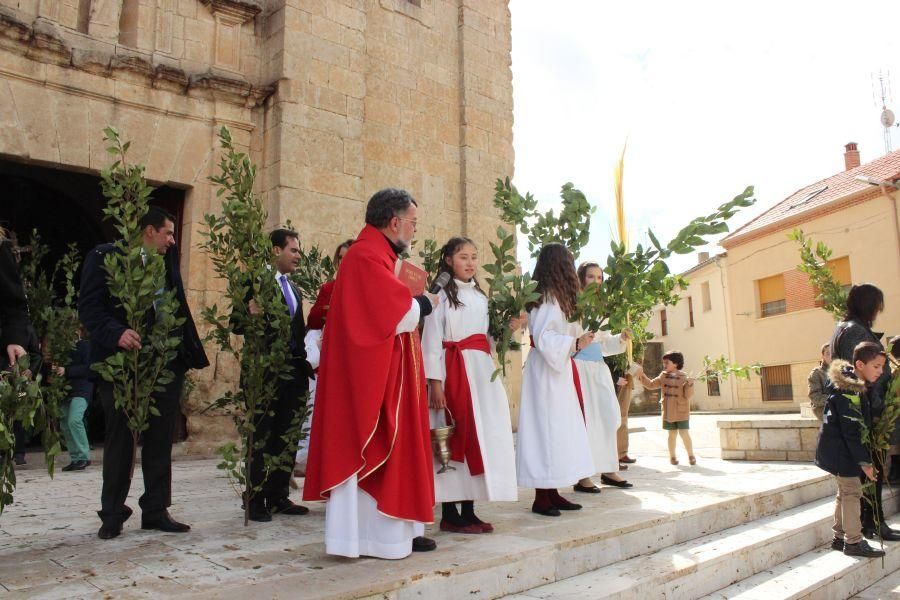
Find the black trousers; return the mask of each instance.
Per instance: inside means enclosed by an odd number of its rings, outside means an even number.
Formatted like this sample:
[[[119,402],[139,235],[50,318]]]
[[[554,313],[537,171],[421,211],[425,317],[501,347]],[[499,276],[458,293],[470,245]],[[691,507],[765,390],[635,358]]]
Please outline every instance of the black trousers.
[[[144,480],[144,493],[138,501],[144,514],[151,517],[167,509],[171,504],[171,454],[176,418],[179,412],[186,369],[181,358],[177,358],[168,366],[174,372],[174,379],[160,392],[154,393],[155,405],[159,412],[159,416],[150,415],[149,426],[142,434],[141,466]],[[131,509],[125,506],[131,483],[131,469],[133,457],[133,438],[123,411],[115,409],[112,384],[102,380],[97,386],[97,392],[105,414],[105,434],[103,464],[103,482],[99,515],[103,522],[112,524],[124,522],[131,514]]]
[[[255,488],[262,482],[265,475],[264,455],[280,456],[290,443],[282,438],[289,429],[294,413],[298,410],[309,387],[304,361],[300,359],[293,359],[293,375],[288,379],[282,379],[277,382],[277,394],[271,409],[257,419],[255,434],[256,439],[268,435],[265,445],[253,451],[250,469],[251,485]],[[260,508],[264,503],[271,506],[288,498],[289,490],[290,471],[276,470],[270,473],[261,490],[250,502]]]

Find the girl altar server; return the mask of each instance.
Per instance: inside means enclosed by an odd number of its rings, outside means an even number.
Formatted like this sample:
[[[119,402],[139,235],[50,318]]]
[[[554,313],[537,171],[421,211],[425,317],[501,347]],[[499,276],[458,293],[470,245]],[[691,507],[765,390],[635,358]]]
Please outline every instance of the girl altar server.
[[[624,353],[631,332],[626,329],[616,336],[602,330],[595,335],[593,341],[574,356],[584,401],[584,419],[595,469],[601,473],[601,482],[606,485],[624,488],[634,487],[618,475],[619,464],[616,432],[621,423],[621,415],[615,387],[610,370],[603,357]],[[577,273],[581,290],[593,283],[601,284],[603,280],[603,271],[597,263],[584,263],[579,266]],[[574,487],[575,492],[600,493],[600,489],[589,476],[580,480]],[[581,324],[573,323],[575,336],[584,332]]]
[[[438,274],[445,271],[453,277],[440,293],[442,297],[434,311],[425,320],[422,341],[424,367],[429,386],[433,426],[442,426],[451,420],[455,423],[455,430],[449,441],[453,471],[435,474],[435,500],[442,503],[441,530],[459,533],[485,533],[493,531],[492,525],[481,520],[474,512],[474,501],[517,501],[515,458],[508,400],[500,377],[492,380],[494,369],[488,332],[489,319],[487,298],[474,277],[478,261],[476,245],[468,238],[454,237],[443,246]],[[515,318],[510,326],[518,330],[519,322]]]
[[[536,489],[532,511],[541,515],[559,517],[561,510],[577,510],[582,507],[565,499],[557,491],[558,487],[572,485],[595,472],[582,408],[571,356],[593,341],[593,334],[587,332],[579,337],[573,336],[569,321],[575,312],[577,294],[579,286],[572,255],[564,245],[553,243],[542,247],[532,277],[537,283],[538,300],[528,306],[532,348],[524,368],[518,431],[517,471],[519,485]]]

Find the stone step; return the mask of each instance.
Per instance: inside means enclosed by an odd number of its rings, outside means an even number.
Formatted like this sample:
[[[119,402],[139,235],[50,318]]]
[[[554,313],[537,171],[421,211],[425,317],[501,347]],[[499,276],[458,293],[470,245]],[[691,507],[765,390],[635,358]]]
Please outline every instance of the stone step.
[[[846,556],[825,546],[806,552],[739,582],[706,596],[701,600],[820,600],[825,600],[849,598],[874,584],[888,575],[896,575],[895,571],[900,567],[900,542],[886,542],[884,548],[886,552],[883,565],[881,559],[864,559]],[[893,597],[890,595],[880,595],[876,588],[873,595],[860,595],[864,598]],[[900,584],[896,579],[894,585]]]
[[[668,599],[693,598],[717,590],[778,564],[786,559],[820,546],[829,540],[834,501],[829,497],[811,503],[663,549],[648,556],[640,556],[562,581],[530,590],[514,597],[521,599],[562,599],[599,598],[623,600],[633,598],[664,598]]]
[[[900,598],[900,570],[898,570],[887,576],[852,597],[853,600],[895,600]]]
[[[260,597],[283,594],[293,589],[316,589],[311,597],[333,600],[356,598],[387,600],[468,598],[473,600],[499,598],[572,577],[789,510],[820,501],[828,503],[835,493],[831,479],[823,473],[794,466],[734,465],[708,459],[702,468],[678,469],[667,465],[667,459],[643,458],[643,467],[629,472],[638,486],[632,490],[605,490],[600,496],[576,495],[586,509],[552,520],[530,514],[528,490],[524,490],[513,521],[499,520],[500,527],[491,536],[437,535],[439,551],[416,555],[404,561],[392,562],[373,560],[346,561],[328,556],[319,562],[319,575],[280,573],[278,578],[267,580],[264,572],[254,584],[254,594]],[[219,585],[214,592],[200,594],[195,597],[227,596],[230,585]],[[500,503],[483,503],[485,510],[503,510],[507,515],[510,507]],[[489,512],[482,516],[498,525]],[[728,473],[732,469],[743,469],[745,473]]]

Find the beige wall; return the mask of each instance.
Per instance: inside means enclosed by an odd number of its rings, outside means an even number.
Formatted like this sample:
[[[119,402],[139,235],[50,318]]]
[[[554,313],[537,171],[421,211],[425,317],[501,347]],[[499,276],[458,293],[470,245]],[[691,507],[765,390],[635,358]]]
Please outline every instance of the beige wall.
[[[268,0],[257,4],[183,0],[0,0],[0,107],[0,157],[96,174],[109,164],[101,129],[112,124],[132,143],[131,160],[146,163],[148,179],[187,189],[182,239],[187,296],[196,314],[218,296],[208,261],[197,249],[204,212],[214,211],[218,201],[208,179],[217,169],[216,133],[223,124],[231,128],[237,147],[249,152],[258,167],[258,189],[268,204],[272,225],[291,220],[305,243],[330,248],[361,229],[366,199],[376,190],[387,185],[408,188],[420,202],[419,239],[433,237],[440,243],[459,232],[474,238],[485,254],[499,220],[491,204],[494,178],[513,175],[512,125],[511,26],[507,0],[421,0],[421,7],[404,0]],[[235,364],[211,351],[212,366],[199,373],[194,403],[200,405],[235,384]],[[218,425],[193,413],[188,417],[193,439]],[[507,382],[512,400],[517,403],[520,362]],[[122,33],[120,22],[137,30]]]
[[[756,280],[795,269],[799,261],[798,244],[786,238],[790,230],[780,230],[748,242],[728,248],[729,295],[733,311],[735,358],[738,363],[760,362],[765,365],[791,365],[792,383],[794,400],[790,402],[762,402],[759,378],[739,384],[737,408],[795,409],[806,400],[806,377],[817,362],[820,345],[829,340],[834,324],[830,315],[820,308],[811,308],[763,318],[759,314]],[[893,335],[900,333],[900,249],[897,244],[896,204],[881,195],[871,200],[809,220],[799,226],[814,240],[826,243],[834,252],[833,257],[849,256],[852,283],[873,282],[885,292],[885,308],[874,329]]]
[[[661,336],[659,311],[664,307],[657,307],[651,320],[650,329],[656,340],[662,343],[664,352],[676,350],[682,352],[685,358],[685,371],[695,377],[702,374],[703,357],[707,355],[714,359],[720,356],[731,356],[728,331],[730,327],[725,290],[729,281],[724,257],[718,257],[712,261],[690,272],[685,276],[689,283],[688,288],[679,293],[681,300],[677,305],[666,307],[668,322],[668,335]],[[735,407],[736,392],[734,380],[720,379],[720,396],[710,396],[706,385],[700,381],[696,384],[692,407],[698,410],[727,410]],[[702,285],[708,283],[710,292],[710,310],[703,310]],[[688,297],[693,298],[694,326],[689,326]]]

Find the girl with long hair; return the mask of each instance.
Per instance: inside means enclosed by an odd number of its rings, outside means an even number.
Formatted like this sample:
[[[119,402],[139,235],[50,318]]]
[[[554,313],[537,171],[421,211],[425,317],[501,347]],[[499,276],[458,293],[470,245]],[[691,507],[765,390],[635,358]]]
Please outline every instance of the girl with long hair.
[[[561,244],[552,243],[542,247],[532,277],[537,283],[538,300],[528,306],[532,348],[524,367],[518,433],[517,471],[519,485],[536,489],[532,511],[540,515],[557,517],[565,510],[577,510],[582,507],[565,499],[558,493],[557,488],[572,485],[596,472],[593,462],[571,356],[593,342],[593,333],[574,335],[569,322],[574,317],[579,286],[572,254]]]
[[[455,422],[455,430],[449,441],[453,470],[435,475],[435,500],[442,503],[441,530],[458,533],[480,534],[493,531],[493,526],[475,515],[474,501],[517,501],[517,491],[514,448],[508,400],[501,379],[492,379],[494,369],[488,332],[489,319],[487,298],[475,278],[478,261],[477,248],[469,238],[455,236],[442,247],[438,274],[448,272],[452,278],[440,293],[441,301],[425,320],[422,338],[424,370],[429,386],[429,402],[433,427]],[[517,330],[521,323],[515,318],[510,326]]]
[[[601,482],[606,485],[624,488],[629,488],[634,486],[619,476],[619,457],[616,433],[621,423],[621,414],[615,387],[610,370],[603,358],[625,352],[627,343],[632,333],[626,329],[616,335],[603,331],[597,332],[592,342],[573,356],[576,366],[584,401],[584,418],[595,468],[601,473]],[[603,280],[603,271],[597,263],[588,262],[580,265],[577,271],[580,286],[582,290],[592,283],[600,284]],[[575,492],[600,493],[600,489],[590,477],[584,477],[574,487]],[[572,323],[577,336],[584,332],[580,324]]]

